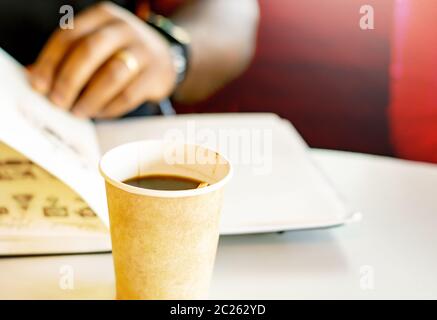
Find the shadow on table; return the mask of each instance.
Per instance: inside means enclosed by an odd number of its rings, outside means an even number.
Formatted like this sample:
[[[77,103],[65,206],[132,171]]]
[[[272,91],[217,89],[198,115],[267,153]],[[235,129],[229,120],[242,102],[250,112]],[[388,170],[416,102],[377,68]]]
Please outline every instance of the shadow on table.
[[[225,264],[230,264],[234,268],[245,268],[247,272],[267,269],[273,272],[290,272],[291,270],[296,273],[320,273],[345,272],[348,268],[348,262],[338,241],[329,229],[321,230],[292,231],[281,233],[258,234],[231,236],[225,236],[220,238],[220,244],[217,257],[219,267],[226,267]]]

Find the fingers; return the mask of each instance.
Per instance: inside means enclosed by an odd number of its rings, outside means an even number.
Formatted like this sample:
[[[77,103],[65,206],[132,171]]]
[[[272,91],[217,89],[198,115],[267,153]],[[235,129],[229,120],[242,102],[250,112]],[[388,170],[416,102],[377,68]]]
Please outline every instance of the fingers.
[[[131,111],[147,100],[148,101],[153,101],[151,93],[153,92],[153,80],[150,73],[146,72],[143,72],[133,79],[124,90],[120,93],[99,113],[94,117],[100,119],[104,119],[118,117]]]
[[[73,108],[72,112],[79,117],[90,118],[95,117],[103,108],[106,105],[132,81],[147,65],[147,58],[143,48],[139,46],[135,46],[129,48],[123,49],[123,53],[131,55],[138,63],[134,70],[129,67],[124,60],[115,55],[99,69],[91,79],[86,88]]]
[[[104,119],[118,117],[131,111],[146,101],[151,102],[157,102],[170,95],[176,81],[176,74],[170,63],[165,67],[159,64],[151,64],[155,60],[151,60],[146,69],[145,69],[139,74],[118,94],[98,113],[96,114],[95,118]],[[167,72],[162,72],[162,70],[168,68]]]
[[[78,16],[75,21],[75,28],[66,30],[59,29],[52,35],[43,49],[32,69],[30,76],[30,82],[34,88],[44,94],[48,93],[52,85],[53,78],[58,67],[64,57],[70,48],[80,39],[86,35],[96,30],[105,24],[114,20],[112,5],[104,4],[100,4],[91,8]]]
[[[107,59],[122,48],[129,44],[133,36],[128,25],[118,22],[107,26],[97,31],[84,39],[75,47],[62,64],[53,82],[53,88],[49,98],[57,105],[66,110],[70,109],[79,94],[93,74]]]
[[[174,87],[176,75],[167,41],[155,31],[129,12],[114,5],[106,4],[96,6],[79,15],[76,20],[74,29],[57,31],[50,39],[30,72],[30,79],[33,86],[46,95],[57,105],[65,110],[70,110],[77,115],[88,118],[97,117],[105,118],[122,115],[132,110],[145,101],[157,101],[170,94]],[[126,55],[116,54],[121,51],[130,53]]]

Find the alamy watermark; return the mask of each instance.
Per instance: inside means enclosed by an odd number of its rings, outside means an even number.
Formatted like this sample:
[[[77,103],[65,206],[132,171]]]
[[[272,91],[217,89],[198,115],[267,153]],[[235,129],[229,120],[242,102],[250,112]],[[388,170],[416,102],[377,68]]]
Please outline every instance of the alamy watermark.
[[[64,30],[74,29],[74,10],[72,6],[70,5],[62,5],[59,10],[59,13],[62,14],[62,15],[59,22],[59,27]]]
[[[168,164],[216,164],[218,161],[223,163],[223,158],[217,157],[215,153],[211,152],[202,148],[192,148],[178,149],[175,153],[175,149],[171,148],[171,143],[177,144],[190,143],[204,146],[212,150],[216,150],[234,165],[238,165],[249,166],[253,174],[258,175],[266,175],[272,173],[273,159],[273,130],[264,128],[249,128],[229,129],[225,128],[219,129],[203,128],[197,128],[195,121],[187,121],[184,129],[171,129],[165,132],[164,139],[166,142],[170,142],[168,152],[165,153],[165,159]]]
[[[375,271],[373,266],[367,265],[363,265],[365,266],[361,266],[359,271],[360,275],[360,288],[363,290],[367,291],[374,290],[375,288]]]
[[[362,5],[359,10],[359,13],[363,16],[361,16],[359,21],[359,25],[362,30],[371,30],[375,29],[374,20],[374,10],[373,6],[369,5]]]
[[[65,290],[74,290],[74,268],[70,265],[62,265],[59,269],[59,275],[60,275],[58,284],[60,289]]]

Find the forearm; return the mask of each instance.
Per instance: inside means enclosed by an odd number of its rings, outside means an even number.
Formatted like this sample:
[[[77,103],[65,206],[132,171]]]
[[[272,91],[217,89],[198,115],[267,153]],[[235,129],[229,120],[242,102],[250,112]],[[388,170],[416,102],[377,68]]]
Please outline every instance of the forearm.
[[[174,22],[186,30],[191,35],[191,49],[190,64],[186,79],[177,91],[175,97],[177,101],[185,103],[192,103],[206,98],[243,72],[251,60],[255,49],[258,20],[258,5],[256,0],[195,0],[189,3],[173,17]]]

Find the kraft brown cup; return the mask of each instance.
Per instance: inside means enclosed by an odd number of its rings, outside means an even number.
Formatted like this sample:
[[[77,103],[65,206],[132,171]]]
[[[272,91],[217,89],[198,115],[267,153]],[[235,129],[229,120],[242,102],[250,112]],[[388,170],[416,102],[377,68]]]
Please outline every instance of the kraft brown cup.
[[[214,151],[195,145],[152,140],[130,143],[112,149],[103,156],[100,165],[100,171],[105,179],[108,204],[113,255],[115,270],[117,299],[205,299],[208,295],[209,286],[214,264],[219,235],[220,216],[223,194],[223,188],[232,175],[231,165],[224,157]],[[167,174],[188,177],[207,182],[209,186],[197,189],[176,191],[163,191],[138,188],[123,183],[126,179],[150,174]]]

